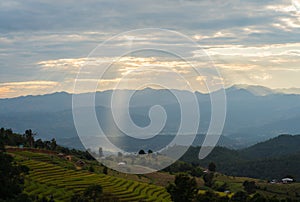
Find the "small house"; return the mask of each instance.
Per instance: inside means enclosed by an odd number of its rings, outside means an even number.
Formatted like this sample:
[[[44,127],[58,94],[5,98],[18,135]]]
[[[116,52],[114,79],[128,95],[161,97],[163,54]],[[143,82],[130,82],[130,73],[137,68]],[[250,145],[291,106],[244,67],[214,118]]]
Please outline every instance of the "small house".
[[[294,179],[290,178],[283,178],[282,180],[282,184],[283,182],[285,184],[294,182]]]
[[[205,173],[209,173],[211,172],[207,169],[206,169],[202,172]]]
[[[59,152],[58,157],[63,158],[64,158],[64,154],[62,153],[60,153]]]
[[[65,158],[67,161],[72,161],[72,156],[70,155],[66,155]]]
[[[84,161],[80,160],[79,159],[76,163],[77,166],[82,167],[86,165]]]
[[[118,166],[125,166],[126,164],[126,162],[120,162],[119,161]]]

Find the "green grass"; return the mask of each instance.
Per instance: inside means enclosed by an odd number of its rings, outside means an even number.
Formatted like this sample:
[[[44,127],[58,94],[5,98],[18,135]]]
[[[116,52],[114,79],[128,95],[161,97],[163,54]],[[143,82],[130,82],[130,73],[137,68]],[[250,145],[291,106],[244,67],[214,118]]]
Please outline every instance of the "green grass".
[[[111,195],[121,201],[138,201],[142,200],[147,201],[171,201],[170,196],[164,188],[159,186],[149,184],[101,174],[92,173],[82,170],[68,169],[74,167],[73,163],[57,157],[58,156],[31,152],[26,151],[22,152],[13,152],[17,161],[21,164],[28,166],[30,170],[29,174],[26,178],[25,187],[25,192],[30,195],[37,195],[40,197],[53,195],[56,201],[70,201],[70,199],[74,193],[83,192],[90,184],[100,184],[103,188],[104,196]]]

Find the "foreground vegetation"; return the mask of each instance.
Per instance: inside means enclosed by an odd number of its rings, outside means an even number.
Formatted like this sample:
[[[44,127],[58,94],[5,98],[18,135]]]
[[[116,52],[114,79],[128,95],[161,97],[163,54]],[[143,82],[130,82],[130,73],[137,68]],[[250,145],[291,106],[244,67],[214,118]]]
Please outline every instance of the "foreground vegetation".
[[[144,175],[128,175],[111,170],[97,162],[87,151],[72,150],[57,145],[54,138],[50,141],[34,140],[34,134],[31,130],[27,130],[24,135],[15,134],[10,130],[0,129],[1,155],[1,179],[2,185],[0,189],[1,193],[0,201],[46,201],[44,202],[63,201],[81,202],[90,201],[177,201],[183,202],[220,201],[300,201],[300,183],[284,184],[271,184],[267,181],[250,178],[229,176],[217,172],[219,168],[218,164],[212,163],[208,163],[207,170],[197,164],[192,164],[179,161],[170,166],[163,171]],[[5,177],[10,170],[14,170],[10,178]]]

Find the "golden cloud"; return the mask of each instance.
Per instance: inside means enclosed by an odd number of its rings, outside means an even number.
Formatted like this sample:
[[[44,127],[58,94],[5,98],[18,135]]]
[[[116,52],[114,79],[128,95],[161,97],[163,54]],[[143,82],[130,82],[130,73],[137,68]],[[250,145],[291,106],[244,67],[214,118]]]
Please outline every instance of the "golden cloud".
[[[14,97],[19,96],[31,94],[29,95],[41,94],[44,90],[45,94],[52,90],[55,90],[55,86],[56,87],[60,85],[58,82],[52,81],[25,81],[21,82],[16,82],[0,83],[0,98]]]

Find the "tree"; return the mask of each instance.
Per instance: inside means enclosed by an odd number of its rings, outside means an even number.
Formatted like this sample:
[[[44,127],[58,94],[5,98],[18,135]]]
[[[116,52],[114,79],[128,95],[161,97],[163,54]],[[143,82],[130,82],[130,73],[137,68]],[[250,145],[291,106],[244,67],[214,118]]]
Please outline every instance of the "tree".
[[[99,147],[98,153],[99,155],[99,157],[103,157],[104,155],[103,156],[103,151],[102,147]]]
[[[7,135],[6,134],[6,130],[3,128],[1,128],[0,131],[0,148],[1,146],[0,150],[2,151],[3,148],[4,150],[4,145],[5,145],[8,139]]]
[[[86,202],[87,200],[80,194],[74,194],[71,198],[71,200],[69,201],[74,202]]]
[[[108,169],[105,165],[103,169],[103,174],[107,174],[106,175],[108,174]]]
[[[175,177],[175,182],[173,183],[168,185],[167,190],[170,194],[173,201],[176,202],[183,202],[181,201],[189,202],[193,201],[194,197],[195,198],[197,191],[197,184],[195,178],[191,178],[189,175],[185,174],[180,174]]]
[[[93,166],[91,164],[89,167],[89,172],[95,172],[95,170]]]
[[[240,191],[238,192],[237,192],[232,196],[231,201],[234,202],[243,202],[247,201],[247,197],[248,198],[246,193],[241,191]]]
[[[120,159],[123,155],[121,152],[118,152],[117,155]]]
[[[214,184],[213,189],[220,192],[224,192],[224,191],[228,190],[228,184],[225,182],[221,183],[223,184],[216,183]]]
[[[45,148],[44,142],[40,139],[39,139],[35,141],[34,146],[36,148],[41,148],[39,149]]]
[[[243,185],[244,189],[248,194],[252,194],[255,193],[256,189],[256,186],[255,181],[246,181],[248,180],[244,181]]]
[[[198,194],[195,201],[198,202],[228,202],[229,200],[229,198],[227,196],[221,197],[217,194],[212,191],[206,191],[205,194]]]
[[[143,149],[139,151],[138,154],[142,155],[146,154],[144,150]]]
[[[264,202],[268,201],[266,198],[261,195],[257,193],[256,194],[248,200],[250,201],[248,202]]]
[[[153,152],[150,148],[148,151],[148,154],[152,154]]]
[[[13,157],[4,153],[5,149],[4,147],[1,148],[0,157],[0,201],[4,200],[11,201],[16,200],[21,197],[25,200],[26,196],[21,194],[23,190],[24,180],[24,174],[27,174],[29,171],[28,167],[24,166],[13,165]]]
[[[50,195],[50,197],[49,202],[55,202],[53,195]]]
[[[34,136],[36,136],[36,134],[31,131],[33,130],[29,129],[27,130],[26,130],[24,135],[29,146],[29,147],[33,147],[34,145]]]
[[[47,140],[48,141],[44,141],[44,148],[48,150],[52,149],[51,148],[51,142]]]
[[[51,141],[50,146],[51,150],[55,151],[54,150],[56,149],[57,145],[55,138],[54,137]]]
[[[95,202],[98,201],[100,201],[101,197],[103,193],[103,190],[101,185],[95,184],[96,185],[91,185],[85,190],[83,196],[84,194],[84,197]]]
[[[213,181],[214,173],[208,172],[210,173],[205,173],[203,176],[203,178],[205,186],[212,187],[213,183]]]
[[[201,177],[203,174],[203,170],[199,167],[193,167],[191,170],[190,174],[193,176],[197,177]]]
[[[43,196],[40,201],[41,202],[48,202],[48,200],[46,196]]]
[[[215,163],[211,162],[210,164],[209,162],[208,169],[210,172],[215,172],[216,171],[216,167]]]
[[[4,142],[2,138],[0,138],[0,151],[1,153],[5,151],[5,147]]]
[[[78,194],[74,194],[71,198],[71,202],[85,202],[85,200],[82,195]]]
[[[85,151],[84,154],[84,158],[88,160],[95,160],[93,156],[90,154],[92,153],[91,149],[89,149]]]

